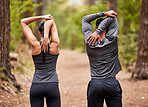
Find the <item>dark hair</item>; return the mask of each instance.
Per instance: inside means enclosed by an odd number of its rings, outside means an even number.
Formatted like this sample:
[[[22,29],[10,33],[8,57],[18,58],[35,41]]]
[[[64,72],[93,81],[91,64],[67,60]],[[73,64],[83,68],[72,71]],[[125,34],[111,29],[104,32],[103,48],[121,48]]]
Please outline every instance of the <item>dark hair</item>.
[[[41,36],[44,37],[44,25],[45,21],[42,21],[39,25],[38,30],[41,32]],[[49,32],[49,37],[50,35],[50,30]]]
[[[42,21],[39,25],[38,29],[41,33],[41,36],[44,37],[44,25],[45,21]],[[47,62],[46,61],[46,56],[44,52],[43,51],[42,58],[43,63]],[[50,36],[50,32],[49,30],[49,34]]]
[[[98,27],[100,23],[104,20],[104,18],[100,18],[96,20],[96,27]]]

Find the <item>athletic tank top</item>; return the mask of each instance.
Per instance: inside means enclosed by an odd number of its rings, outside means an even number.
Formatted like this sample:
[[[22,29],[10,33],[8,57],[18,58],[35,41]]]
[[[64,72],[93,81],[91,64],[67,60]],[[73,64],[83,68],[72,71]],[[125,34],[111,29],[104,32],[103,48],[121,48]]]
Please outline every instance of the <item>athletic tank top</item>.
[[[35,72],[33,77],[33,81],[31,82],[35,83],[39,83],[52,82],[58,82],[58,77],[56,71],[56,65],[58,57],[59,54],[55,55],[51,54],[51,53],[46,51],[45,54],[42,50],[41,53],[37,55],[32,55],[33,60],[35,68]],[[41,45],[41,41],[39,41],[40,43]]]

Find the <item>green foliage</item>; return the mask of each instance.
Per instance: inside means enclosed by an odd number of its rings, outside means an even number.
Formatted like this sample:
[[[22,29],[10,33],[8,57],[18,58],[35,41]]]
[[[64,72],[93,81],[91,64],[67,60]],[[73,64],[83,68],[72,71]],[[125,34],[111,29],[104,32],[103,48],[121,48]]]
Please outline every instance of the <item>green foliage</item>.
[[[64,0],[53,0],[55,1],[50,0],[47,4],[45,13],[47,14],[50,13],[54,18],[57,25],[60,39],[61,43],[61,47],[63,48],[78,49],[83,50],[84,40],[82,32],[82,18],[86,15],[91,13],[95,13],[100,11],[107,10],[107,5],[106,4],[101,2],[102,1],[97,2],[96,5],[90,6],[90,7],[82,5],[74,6],[73,4],[69,4],[68,1]],[[92,23],[93,25],[95,24],[93,23]],[[81,47],[82,49],[79,48]]]
[[[84,40],[83,41],[83,36],[81,28],[82,24],[82,19],[84,15],[95,13],[102,11],[107,11],[108,9],[107,1],[98,0],[94,5],[89,6],[79,5],[75,7],[71,3],[71,5],[67,3],[69,1],[63,0],[53,0],[55,1],[49,0],[51,1],[47,3],[46,12],[45,11],[46,14],[49,13],[54,16],[55,20],[56,23],[58,28],[60,40],[61,42],[61,47],[63,48],[78,49],[83,50]],[[121,0],[119,1],[118,2],[118,9],[119,33],[119,53],[120,59],[123,64],[127,66],[130,63],[135,61],[136,60],[137,52],[137,43],[139,28],[139,20],[140,12],[141,0],[137,1],[138,0]],[[94,31],[95,21],[94,21],[91,23],[93,27],[93,31]],[[79,48],[81,47],[82,49]]]
[[[73,4],[69,4],[69,0],[47,0],[45,4],[46,4],[45,14],[50,14],[53,16],[57,26],[61,45],[60,44],[61,48],[66,48],[73,49],[84,50],[84,41],[82,31],[82,19],[85,15],[95,13],[102,11],[107,11],[108,9],[108,0],[96,0],[95,4],[94,5],[90,5],[88,6],[83,4],[78,4],[76,5],[73,0]],[[140,12],[141,0],[118,0],[118,12],[119,32],[118,38],[119,48],[119,56],[122,63],[123,64],[127,66],[127,65],[136,60],[137,52],[137,43],[139,32],[139,27],[140,19],[139,21]],[[20,42],[21,38],[22,34],[22,29],[20,23],[21,18],[25,17],[26,12],[30,14],[30,16],[34,16],[35,14],[35,9],[38,5],[33,3],[33,0],[10,0],[11,20],[11,41],[10,46],[11,44],[11,50],[15,50],[15,46],[14,43],[19,40]],[[95,21],[91,23],[93,27],[93,32],[95,25]],[[35,28],[34,24],[32,24],[31,26],[33,30]]]
[[[25,17],[26,14],[29,18],[29,16],[32,17],[30,16],[35,15],[35,8],[40,5],[42,4],[37,5],[39,4],[35,4],[34,5],[33,0],[10,0],[10,16],[11,24],[11,28],[10,37],[11,35],[10,50],[13,51],[14,51],[15,47],[16,47],[15,44],[16,41],[21,41],[21,37],[23,34],[22,28],[21,27],[20,20]],[[33,25],[30,27],[34,27]]]
[[[141,2],[142,0],[122,0],[118,2],[118,12],[119,32],[119,36],[118,40],[119,46],[119,54],[121,62],[126,66],[127,66],[132,62],[136,61],[137,55],[137,42],[139,33],[139,29],[140,19],[139,21],[140,14],[140,10]]]
[[[119,39],[117,40],[119,40],[118,45],[119,43],[119,56],[122,63],[123,64],[126,66],[128,66],[130,63],[135,61],[137,56],[137,34],[130,34],[130,33],[126,35],[119,35]]]
[[[137,32],[139,29],[139,24],[140,20],[139,19],[140,13],[141,1],[143,0],[129,0],[131,1],[127,0],[121,0],[123,1],[119,1],[118,4],[119,19],[120,19],[124,22],[122,26],[122,28],[125,28],[123,29],[129,31],[126,33],[133,32]],[[128,26],[123,26],[126,25]]]

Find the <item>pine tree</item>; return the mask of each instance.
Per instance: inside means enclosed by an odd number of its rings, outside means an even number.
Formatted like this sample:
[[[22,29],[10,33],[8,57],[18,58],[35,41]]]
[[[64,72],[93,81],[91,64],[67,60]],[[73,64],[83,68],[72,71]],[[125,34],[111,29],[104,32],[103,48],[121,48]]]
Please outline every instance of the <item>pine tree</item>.
[[[133,78],[144,79],[148,79],[148,0],[142,0],[141,12],[140,17],[140,29],[138,43],[138,53],[137,58],[135,71],[134,71],[132,76]]]
[[[0,30],[1,28],[0,33],[0,79],[3,80],[9,81],[10,83],[18,88],[20,88],[17,82],[16,81],[15,77],[11,74],[10,58],[9,56],[10,46],[10,15],[9,0],[1,0],[0,5],[0,15],[1,19],[0,20]]]

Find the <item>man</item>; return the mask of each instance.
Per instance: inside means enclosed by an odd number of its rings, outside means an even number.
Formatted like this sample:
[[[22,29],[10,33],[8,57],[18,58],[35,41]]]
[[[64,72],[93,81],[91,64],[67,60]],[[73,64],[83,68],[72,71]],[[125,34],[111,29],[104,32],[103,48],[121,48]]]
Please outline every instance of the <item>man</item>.
[[[91,76],[91,80],[88,85],[87,93],[88,107],[103,107],[104,100],[106,101],[107,107],[122,107],[122,90],[119,83],[116,79],[116,74],[122,69],[118,57],[118,37],[117,39],[118,29],[117,15],[114,11],[110,10],[112,11],[102,12],[85,16],[82,21],[82,29],[84,37],[86,44],[87,54],[89,59],[90,65]],[[90,23],[90,22],[94,20],[97,19],[96,24],[96,28],[94,34],[92,31],[92,27]],[[105,16],[105,15],[109,17],[98,19],[98,18]]]

